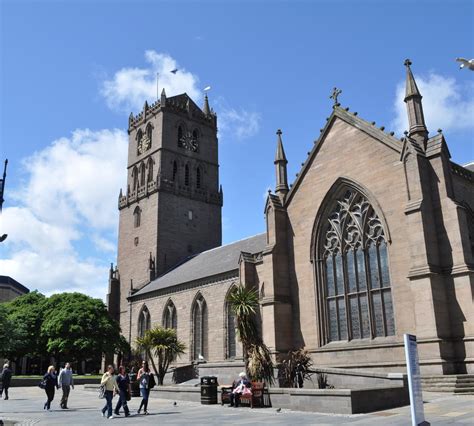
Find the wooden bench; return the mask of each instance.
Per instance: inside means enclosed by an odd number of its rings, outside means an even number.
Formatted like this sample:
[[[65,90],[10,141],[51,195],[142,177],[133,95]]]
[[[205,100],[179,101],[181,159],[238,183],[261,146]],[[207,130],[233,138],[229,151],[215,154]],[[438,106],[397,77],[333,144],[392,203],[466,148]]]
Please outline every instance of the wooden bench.
[[[257,407],[271,407],[271,404],[268,390],[265,386],[264,382],[251,382],[251,387],[252,395],[240,395],[240,403],[243,404],[248,405],[252,408]],[[232,386],[221,386],[221,405],[223,405],[230,402],[230,396],[232,392]]]

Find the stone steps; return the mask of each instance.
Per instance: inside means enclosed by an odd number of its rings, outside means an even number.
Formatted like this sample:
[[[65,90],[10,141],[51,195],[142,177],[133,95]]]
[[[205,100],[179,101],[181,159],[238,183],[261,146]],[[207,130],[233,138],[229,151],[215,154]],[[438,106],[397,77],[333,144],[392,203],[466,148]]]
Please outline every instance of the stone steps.
[[[462,374],[460,375],[448,375],[444,376],[442,375],[422,376],[421,379],[422,388],[424,391],[435,392],[443,392],[461,394],[474,394],[474,374]]]

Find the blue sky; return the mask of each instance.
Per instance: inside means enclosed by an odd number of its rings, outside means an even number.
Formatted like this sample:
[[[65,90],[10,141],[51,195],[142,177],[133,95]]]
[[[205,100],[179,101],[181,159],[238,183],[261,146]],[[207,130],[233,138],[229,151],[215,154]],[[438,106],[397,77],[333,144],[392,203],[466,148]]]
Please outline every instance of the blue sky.
[[[331,112],[330,91],[336,85],[343,90],[340,101],[366,119],[401,134],[404,128],[404,104],[400,101],[405,73],[403,62],[408,56],[424,98],[427,123],[432,134],[443,128],[454,161],[463,164],[474,160],[474,72],[459,69],[454,57],[474,57],[473,1],[239,1],[128,1],[0,1],[0,6],[1,19],[0,118],[0,153],[10,161],[1,231],[10,233],[0,249],[0,274],[9,274],[27,286],[49,293],[62,290],[78,290],[102,297],[106,291],[107,265],[115,260],[117,222],[116,197],[125,177],[125,137],[128,114],[153,97],[152,77],[157,69],[164,72],[173,64],[180,69],[176,78],[166,74],[162,79],[169,95],[186,88],[201,102],[203,87],[211,85],[210,100],[219,117],[221,179],[225,196],[223,215],[225,243],[264,231],[264,194],[274,183],[275,130],[282,128],[291,181]]]

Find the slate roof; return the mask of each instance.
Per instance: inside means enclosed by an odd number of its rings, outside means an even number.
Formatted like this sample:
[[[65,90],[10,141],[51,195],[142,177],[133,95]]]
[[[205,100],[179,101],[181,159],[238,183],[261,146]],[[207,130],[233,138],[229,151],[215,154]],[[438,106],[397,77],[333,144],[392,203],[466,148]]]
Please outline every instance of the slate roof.
[[[7,285],[17,289],[19,291],[25,294],[29,293],[29,289],[9,276],[6,276],[0,275],[0,285]]]
[[[138,296],[158,290],[171,287],[176,285],[195,281],[235,270],[238,270],[238,263],[241,252],[256,253],[262,252],[266,245],[266,234],[263,233],[200,253],[186,260],[173,269],[151,282],[135,293],[132,297]]]

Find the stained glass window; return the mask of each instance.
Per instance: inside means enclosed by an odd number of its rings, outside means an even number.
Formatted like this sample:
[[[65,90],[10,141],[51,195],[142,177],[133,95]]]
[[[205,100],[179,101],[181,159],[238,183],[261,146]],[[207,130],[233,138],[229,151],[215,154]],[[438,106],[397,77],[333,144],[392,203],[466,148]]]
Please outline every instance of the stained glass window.
[[[348,340],[389,336],[395,334],[395,329],[388,257],[387,243],[382,223],[373,208],[364,196],[353,189],[347,189],[335,203],[334,208],[328,216],[327,225],[322,237],[324,276],[323,292],[325,300],[325,314],[327,341]]]
[[[236,358],[236,320],[234,311],[232,309],[230,304],[227,304],[227,358]]]

